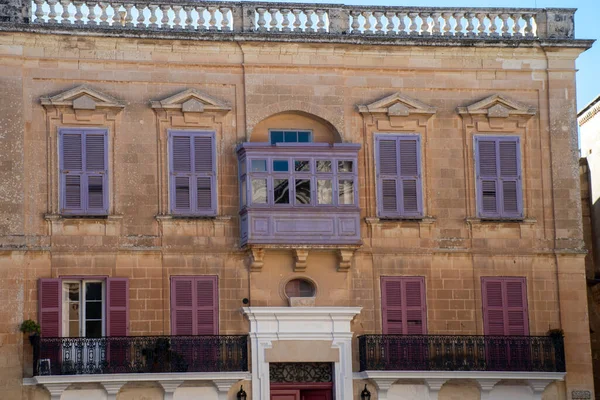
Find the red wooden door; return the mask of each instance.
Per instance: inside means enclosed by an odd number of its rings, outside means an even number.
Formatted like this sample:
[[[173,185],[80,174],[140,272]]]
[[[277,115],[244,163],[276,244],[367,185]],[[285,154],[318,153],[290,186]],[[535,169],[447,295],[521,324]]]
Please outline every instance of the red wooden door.
[[[281,389],[277,390],[271,390],[271,394],[270,396],[271,400],[300,400],[300,391],[298,390]]]
[[[301,394],[301,400],[331,400],[332,396],[331,389],[327,390],[320,389],[318,390],[303,390]]]

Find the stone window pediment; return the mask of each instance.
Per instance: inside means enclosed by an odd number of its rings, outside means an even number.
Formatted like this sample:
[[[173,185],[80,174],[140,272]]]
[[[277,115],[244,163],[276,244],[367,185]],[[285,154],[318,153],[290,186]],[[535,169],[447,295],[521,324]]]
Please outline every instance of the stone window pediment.
[[[227,112],[231,110],[231,106],[224,102],[216,98],[201,92],[195,89],[188,89],[159,101],[151,101],[151,107],[154,109],[173,110],[180,111],[185,114],[186,113],[222,112]]]
[[[537,109],[523,103],[508,98],[500,94],[496,94],[491,96],[470,105],[462,107],[458,107],[457,112],[464,118],[469,117],[475,120],[487,120],[493,125],[504,124],[502,121],[509,119],[518,120],[521,126],[525,123],[532,117],[537,114]]]
[[[57,107],[68,107],[77,110],[87,110],[94,111],[99,108],[112,109],[119,111],[125,107],[125,102],[122,101],[85,85],[82,85],[69,90],[65,91],[53,96],[45,96],[40,99],[42,105],[47,108],[52,106]]]
[[[369,104],[359,105],[357,110],[365,117],[370,116],[377,124],[379,129],[416,129],[416,127],[424,127],[432,116],[437,112],[437,108],[398,92]]]

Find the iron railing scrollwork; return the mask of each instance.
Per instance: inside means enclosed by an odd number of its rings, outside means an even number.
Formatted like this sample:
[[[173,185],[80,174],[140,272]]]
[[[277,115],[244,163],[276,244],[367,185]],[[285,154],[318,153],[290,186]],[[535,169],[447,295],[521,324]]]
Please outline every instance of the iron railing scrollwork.
[[[270,381],[273,383],[321,383],[332,382],[333,378],[333,371],[331,363],[269,363]]]
[[[117,373],[199,372],[215,372],[248,371],[247,335],[238,336],[150,336],[85,338],[50,338],[34,337],[32,341],[34,360],[34,375],[110,374]]]
[[[363,335],[358,338],[359,346],[360,370],[395,370],[406,371],[410,370],[429,371],[516,371],[565,372],[564,339],[559,336],[465,336],[437,335]]]

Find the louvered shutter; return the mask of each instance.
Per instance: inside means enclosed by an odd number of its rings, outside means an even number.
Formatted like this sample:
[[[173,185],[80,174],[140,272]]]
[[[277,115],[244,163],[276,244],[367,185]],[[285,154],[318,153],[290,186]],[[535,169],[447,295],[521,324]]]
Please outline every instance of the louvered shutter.
[[[174,214],[207,216],[216,214],[216,172],[214,154],[215,146],[213,133],[183,132],[170,132],[171,142],[170,148],[171,152],[171,210]]]
[[[173,335],[194,335],[194,281],[193,277],[173,277],[171,280],[171,329]]]
[[[93,214],[104,214],[108,212],[107,201],[107,190],[106,147],[106,135],[101,133],[90,133],[85,133],[85,159],[86,181],[86,212]]]
[[[83,134],[80,132],[60,132],[60,151],[59,151],[61,174],[61,213],[84,213],[83,198],[84,179],[83,168]]]
[[[505,330],[506,322],[504,314],[504,306],[503,285],[501,279],[485,279],[483,282],[483,297],[484,319],[484,329],[485,335],[505,335]]]
[[[529,335],[528,322],[527,297],[526,294],[526,283],[524,278],[506,278],[504,284],[505,284],[507,324],[507,335]]]
[[[527,306],[526,283],[525,278],[482,278],[482,290],[484,314],[484,331],[486,335],[498,335],[502,336],[519,335],[526,335],[529,333],[528,324],[528,311]]]
[[[217,278],[212,276],[210,277],[200,277],[196,278],[196,307],[195,311],[196,315],[196,327],[194,335],[213,335],[218,334],[218,311]]]
[[[46,337],[60,337],[61,333],[61,279],[39,279],[38,284],[38,301],[39,319],[41,327],[41,336]]]
[[[421,277],[382,277],[382,308],[383,330],[384,334],[422,334],[426,333],[426,319],[425,296],[424,279]]]
[[[520,156],[519,137],[475,137],[475,152],[477,168],[477,193],[478,213],[479,217],[522,218],[522,201],[520,169]]]
[[[376,135],[376,146],[377,150],[376,163],[378,194],[378,216],[383,217],[395,218],[402,217],[413,217],[422,216],[422,194],[420,156],[420,137],[416,135],[386,135]]]
[[[127,278],[107,278],[107,302],[106,306],[107,324],[107,336],[127,336],[129,332],[129,283]]]

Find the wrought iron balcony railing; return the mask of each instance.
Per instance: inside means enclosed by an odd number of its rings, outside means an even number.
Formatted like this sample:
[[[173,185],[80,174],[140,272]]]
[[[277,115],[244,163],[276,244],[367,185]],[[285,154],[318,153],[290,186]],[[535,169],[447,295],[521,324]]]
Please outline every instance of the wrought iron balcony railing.
[[[358,338],[359,344],[360,370],[415,371],[510,371],[565,372],[564,341],[562,337],[546,336],[461,336],[439,335],[363,335]]]
[[[48,338],[34,337],[32,342],[34,353],[34,375],[114,374],[119,373],[201,372],[228,372],[248,370],[247,344],[247,336],[178,336],[73,338]]]

